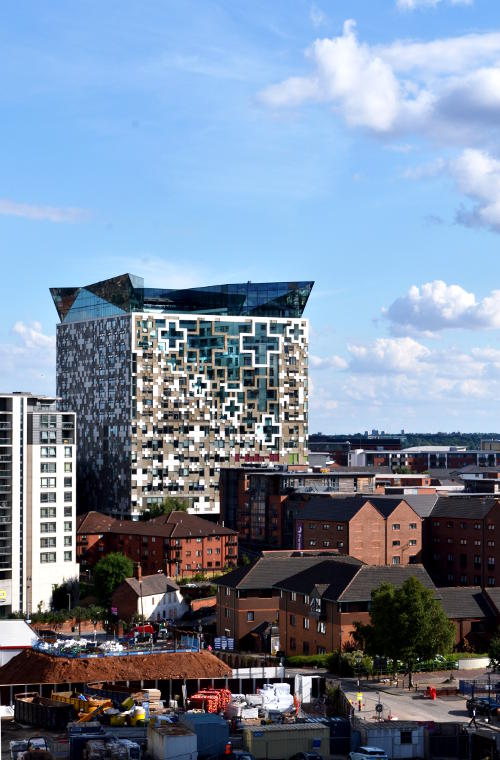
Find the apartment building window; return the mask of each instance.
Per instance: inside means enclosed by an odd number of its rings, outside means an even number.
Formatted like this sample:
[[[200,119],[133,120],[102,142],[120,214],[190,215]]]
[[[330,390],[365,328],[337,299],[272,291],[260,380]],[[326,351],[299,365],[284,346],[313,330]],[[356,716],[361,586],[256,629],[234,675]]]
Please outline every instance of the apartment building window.
[[[490,547],[495,547],[495,541],[491,540],[488,540],[487,544],[489,548]]]
[[[65,446],[64,449],[64,454],[65,458],[71,458],[72,456],[72,447],[70,446]]]
[[[72,530],[72,522],[70,521],[65,521],[64,524],[64,531],[67,532],[71,532]]]
[[[55,521],[50,523],[41,523],[40,525],[40,529],[41,533],[55,533],[56,531],[56,525]]]
[[[64,554],[64,561],[72,561],[72,551],[65,551]]]
[[[440,543],[440,538],[438,537],[433,537],[433,542],[436,543]]]
[[[447,561],[449,562],[453,562],[454,560],[454,555],[452,554],[448,554],[447,557]]]
[[[433,560],[438,561],[440,558],[440,554],[438,553],[434,553],[433,556]]]
[[[64,492],[64,500],[65,502],[69,502],[72,501],[72,492]]]
[[[409,545],[411,546],[415,546],[417,545],[417,541],[414,539],[410,539],[409,541]]]
[[[453,573],[449,573],[447,576],[447,580],[450,582],[454,582],[455,580],[455,575]]]
[[[296,625],[296,617],[294,614],[290,614],[289,619],[291,627]]]
[[[55,458],[56,456],[56,447],[47,447],[43,446],[45,447],[41,447],[41,454],[40,454],[42,458]]]
[[[400,540],[393,540],[392,542],[392,546],[400,546]]]
[[[64,477],[64,488],[71,488],[72,486],[72,477],[70,476],[68,477]]]
[[[46,431],[42,430],[40,433],[40,440],[42,444],[55,444],[56,442],[56,432],[54,431]]]
[[[226,618],[230,618],[231,614],[231,612],[229,608],[225,608],[224,610],[225,616]]]
[[[400,530],[400,524],[396,523],[393,523],[392,526],[392,530],[397,531],[395,530]]]
[[[70,536],[64,536],[64,546],[72,546],[72,537]]]
[[[323,542],[323,546],[325,547],[329,547],[330,545],[330,541],[328,540],[324,540]],[[340,542],[338,543],[343,543],[341,542]]]
[[[295,638],[291,637],[290,640],[290,648],[291,650],[295,650],[296,648],[296,642]]]
[[[409,529],[413,530],[417,529],[417,523],[410,523],[409,525]]]
[[[40,465],[40,472],[43,473],[55,473],[56,471],[56,462],[42,462]]]
[[[253,622],[254,620],[254,611],[247,611],[247,621],[249,622]]]
[[[56,501],[56,493],[54,492],[47,492],[45,493],[41,493],[40,495],[40,499],[41,503],[55,503]]]
[[[453,521],[448,521],[447,524],[447,528],[453,528],[454,526],[454,525]]]
[[[305,605],[309,605],[310,603],[310,599],[309,595],[304,594],[304,603]]]
[[[488,530],[493,531],[495,530],[495,524],[489,523],[487,527]]]
[[[344,529],[344,525],[339,524],[338,523],[336,527],[337,531],[343,531]]]
[[[321,646],[317,646],[316,650],[317,654],[321,655],[322,654],[326,654],[326,648]]]
[[[316,528],[316,523],[309,523],[309,529],[311,530],[315,530]]]
[[[474,529],[480,530],[481,528],[481,523],[476,523],[478,522],[474,523]]]
[[[305,630],[309,630],[310,626],[310,622],[309,618],[305,617],[304,616],[303,623],[303,627]]]
[[[344,546],[344,542],[342,541],[338,541],[337,544],[337,548],[343,548]]]
[[[56,516],[56,508],[54,507],[42,507],[40,510],[40,519],[55,518]]]
[[[452,538],[448,538],[447,541],[448,544],[453,544],[453,540]]]
[[[65,462],[64,465],[64,472],[69,473],[73,472],[72,471],[72,462]]]
[[[201,550],[197,550],[196,552],[196,556],[199,557],[203,556],[202,555],[202,551]]]
[[[393,556],[392,559],[392,564],[395,565],[399,565],[400,563],[400,557],[398,556]]]
[[[56,547],[56,537],[41,537],[40,540],[40,547],[43,548],[51,548]]]
[[[202,542],[202,538],[201,537],[197,537],[197,542],[200,543]]]
[[[488,586],[495,586],[495,578],[493,577],[488,577]]]
[[[460,544],[462,545],[466,545],[467,543],[467,539],[465,538],[461,538],[460,540]]]
[[[327,633],[326,632],[326,622],[324,621],[318,621],[317,624],[317,632],[323,634]]]
[[[460,522],[460,527],[461,529],[465,529],[466,527],[466,523],[464,522]]]
[[[494,567],[495,565],[495,557],[493,556],[488,556],[488,566],[490,567]]]
[[[474,565],[476,566],[480,566],[481,564],[481,555],[474,555]]]
[[[42,564],[47,563],[55,563],[56,561],[56,553],[54,552],[42,552],[40,555],[40,561]]]
[[[324,523],[322,527],[323,529],[324,530],[328,530],[330,528],[330,524],[326,523],[325,524]]]
[[[432,527],[440,527],[440,521],[433,521],[432,525],[434,526]]]
[[[226,596],[230,596],[231,592],[231,591],[230,587],[226,587],[225,590],[225,594]]]
[[[474,539],[474,545],[476,546],[480,546],[481,544],[481,540],[476,539],[475,541]],[[490,543],[491,542],[488,542],[488,546]],[[493,544],[495,543],[493,542],[492,542]]]
[[[309,545],[312,546],[316,546],[317,543],[315,539],[311,539],[309,542]]]
[[[215,550],[215,554],[218,555],[220,555],[221,551],[219,547],[218,546]]]
[[[57,424],[57,415],[44,415],[44,414],[40,416],[40,428],[56,428]]]
[[[290,592],[290,600],[292,601],[296,601],[296,592]]]
[[[213,549],[209,548],[207,550],[207,555],[211,555],[212,554],[212,550]]]
[[[40,487],[43,488],[56,488],[56,478],[45,478],[45,477],[40,479]]]
[[[480,576],[474,575],[473,578],[473,585],[479,585],[480,583]]]

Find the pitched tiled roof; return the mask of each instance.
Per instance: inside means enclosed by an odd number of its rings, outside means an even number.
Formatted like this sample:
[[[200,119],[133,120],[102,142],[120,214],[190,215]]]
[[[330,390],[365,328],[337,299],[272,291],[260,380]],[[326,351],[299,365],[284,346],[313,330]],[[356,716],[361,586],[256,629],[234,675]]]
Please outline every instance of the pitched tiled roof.
[[[385,494],[387,495],[373,497],[367,493],[366,498],[372,502],[376,499],[390,502],[390,500],[399,502],[403,500],[422,518],[430,515],[439,497],[439,494],[421,494],[403,495]]]
[[[179,587],[172,578],[166,576],[162,573],[157,573],[152,575],[142,576],[141,581],[133,577],[125,579],[123,583],[127,584],[134,591],[138,597],[141,595],[141,583],[142,585],[142,596],[146,596],[176,591]]]
[[[265,553],[251,565],[238,568],[217,580],[218,585],[246,590],[270,588],[286,578],[323,561],[328,556],[336,556],[333,552],[320,552],[308,553],[298,551],[281,551]]]
[[[326,559],[306,569],[288,577],[273,585],[278,588],[305,594],[310,594],[316,586],[323,596],[330,599],[336,598],[346,587],[356,574],[363,563],[359,560],[348,556],[340,556],[335,558]]]
[[[78,534],[95,534],[106,533],[154,536],[168,538],[201,537],[215,535],[238,535],[235,531],[197,516],[180,511],[173,511],[167,515],[163,515],[148,521],[119,520],[97,512],[90,512],[83,516],[82,520],[77,530]]]
[[[443,607],[447,615],[451,619],[481,619],[494,616],[490,605],[487,600],[480,587],[440,587],[439,594]]]
[[[398,565],[383,566],[365,565],[360,568],[352,580],[346,587],[334,600],[349,602],[370,600],[372,591],[384,583],[390,583],[398,588],[410,577],[416,577],[426,588],[435,589],[433,582],[422,565],[410,565],[406,566]],[[435,595],[439,597],[439,590]]]
[[[303,508],[297,510],[297,519],[303,519],[320,520],[327,519],[339,521],[349,521],[369,499],[369,497],[357,496],[349,496],[341,498],[325,496],[326,497],[312,498],[306,502]]]
[[[473,519],[484,519],[491,510],[494,505],[496,500],[492,497],[463,495],[465,496],[454,496],[440,497],[431,513],[432,517],[443,517]]]
[[[500,587],[489,587],[483,591],[488,599],[494,606],[499,613],[500,611]]]

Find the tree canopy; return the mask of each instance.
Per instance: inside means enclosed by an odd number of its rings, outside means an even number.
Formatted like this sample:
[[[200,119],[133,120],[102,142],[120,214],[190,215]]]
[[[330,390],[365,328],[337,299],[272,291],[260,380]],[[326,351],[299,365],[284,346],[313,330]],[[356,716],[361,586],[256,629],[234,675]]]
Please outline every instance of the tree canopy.
[[[108,554],[100,559],[96,565],[94,571],[94,582],[95,592],[99,599],[104,602],[108,602],[115,589],[122,583],[124,579],[133,575],[133,563],[131,559],[118,552],[114,552]]]
[[[142,513],[140,517],[141,521],[147,521],[162,515],[167,515],[174,511],[180,511],[187,512],[188,503],[186,499],[174,497],[166,497],[160,504],[154,505]]]
[[[445,654],[452,649],[454,641],[454,624],[449,621],[439,600],[435,599],[433,591],[424,587],[418,579],[410,576],[399,589],[390,584],[383,584],[372,592],[371,612],[371,624],[355,623],[355,638],[368,654],[374,656],[378,655],[404,662],[410,677],[410,686],[412,672],[418,659],[429,659],[438,654]]]

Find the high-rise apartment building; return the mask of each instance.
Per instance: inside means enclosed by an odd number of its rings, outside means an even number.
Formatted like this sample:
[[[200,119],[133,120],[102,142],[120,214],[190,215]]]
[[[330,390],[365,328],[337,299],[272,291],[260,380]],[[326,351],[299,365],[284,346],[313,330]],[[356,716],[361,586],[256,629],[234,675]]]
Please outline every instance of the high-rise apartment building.
[[[169,496],[187,499],[190,512],[219,514],[219,467],[246,462],[306,463],[307,454],[308,323],[302,316],[313,282],[226,285],[180,290],[144,288],[142,279],[128,274],[84,287],[50,289],[61,321],[57,329],[57,388],[64,407],[77,412],[79,442],[78,459],[81,508],[126,515],[137,514]]]
[[[75,496],[76,460],[75,413],[57,411],[55,398],[33,395],[29,393],[0,393],[0,616],[6,616],[13,611],[33,612],[40,605],[44,609],[50,605],[53,586],[77,575],[76,552]]]

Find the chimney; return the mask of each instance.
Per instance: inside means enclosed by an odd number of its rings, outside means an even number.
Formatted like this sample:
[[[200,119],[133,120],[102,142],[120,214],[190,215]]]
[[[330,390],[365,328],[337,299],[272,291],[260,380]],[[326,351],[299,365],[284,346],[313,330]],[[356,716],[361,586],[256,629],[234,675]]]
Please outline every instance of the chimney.
[[[135,563],[134,568],[134,578],[140,581],[142,578],[142,573],[141,564],[139,563]]]

